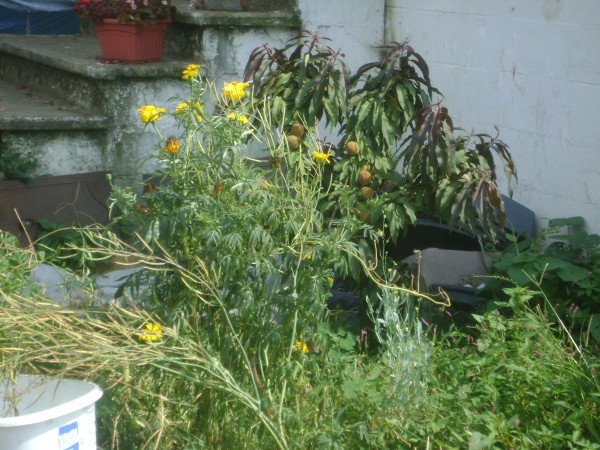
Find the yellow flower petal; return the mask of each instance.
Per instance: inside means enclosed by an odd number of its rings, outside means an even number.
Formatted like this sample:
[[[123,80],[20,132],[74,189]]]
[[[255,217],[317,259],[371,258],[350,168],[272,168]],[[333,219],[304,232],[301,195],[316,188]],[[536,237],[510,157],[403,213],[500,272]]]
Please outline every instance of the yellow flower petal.
[[[245,116],[236,114],[237,113],[229,113],[227,117],[228,119],[236,121],[240,124],[243,125],[247,124],[249,121]]]
[[[190,103],[184,102],[178,104],[175,108],[175,115],[180,116],[184,115],[190,111]],[[193,106],[194,116],[198,122],[202,121],[202,113],[203,105],[200,103],[196,102],[191,106]]]
[[[179,103],[175,108],[175,114],[181,114],[186,112],[189,108],[189,104],[187,103]]]
[[[294,350],[299,351],[305,354],[306,354],[309,352],[309,348],[307,343],[301,340],[297,340],[294,346]]]
[[[245,95],[245,88],[249,86],[249,82],[231,82],[229,83],[225,83],[223,87],[221,95],[224,99],[229,100],[235,102],[240,102]]]
[[[331,163],[331,154],[322,152],[315,151],[312,155],[312,159],[317,163],[322,162],[327,163]]]
[[[194,64],[189,64],[182,72],[182,78],[185,80],[198,76],[198,70],[201,66]]]
[[[149,322],[145,324],[142,328],[141,333],[138,337],[138,339],[145,342],[149,342],[158,340],[162,336],[163,330],[158,324]]]
[[[165,112],[165,108],[157,107],[153,105],[144,105],[139,108],[138,112],[140,119],[143,123],[149,123],[154,122],[160,120]]]

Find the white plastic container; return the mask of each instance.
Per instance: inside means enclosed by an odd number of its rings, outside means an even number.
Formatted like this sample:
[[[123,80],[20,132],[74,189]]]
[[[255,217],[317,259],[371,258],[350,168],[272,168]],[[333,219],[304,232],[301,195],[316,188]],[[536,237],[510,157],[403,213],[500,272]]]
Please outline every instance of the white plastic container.
[[[95,384],[79,380],[62,379],[25,375],[19,375],[15,382],[4,381],[0,383],[0,450],[96,450],[95,402],[102,396],[102,390]]]

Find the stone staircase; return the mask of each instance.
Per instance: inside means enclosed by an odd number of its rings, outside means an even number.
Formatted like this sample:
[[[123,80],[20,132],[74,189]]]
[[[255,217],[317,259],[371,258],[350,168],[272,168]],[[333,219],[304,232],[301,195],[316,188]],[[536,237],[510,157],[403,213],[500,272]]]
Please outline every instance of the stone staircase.
[[[239,80],[251,49],[266,43],[279,44],[296,34],[301,27],[301,20],[296,10],[259,12],[255,11],[211,11],[190,9],[182,0],[176,0],[177,12],[166,36],[165,53],[159,62],[142,64],[108,64],[101,61],[98,41],[89,29],[78,36],[40,36],[0,35],[0,160],[18,155],[29,156],[39,162],[30,175],[62,175],[103,171],[110,171],[117,177],[129,177],[157,142],[154,131],[140,123],[136,110],[143,104],[166,105],[169,98],[185,95],[188,87],[181,79],[181,71],[190,62],[202,64],[202,72],[218,84],[225,80]],[[178,134],[175,124],[166,119],[160,122],[165,134]]]

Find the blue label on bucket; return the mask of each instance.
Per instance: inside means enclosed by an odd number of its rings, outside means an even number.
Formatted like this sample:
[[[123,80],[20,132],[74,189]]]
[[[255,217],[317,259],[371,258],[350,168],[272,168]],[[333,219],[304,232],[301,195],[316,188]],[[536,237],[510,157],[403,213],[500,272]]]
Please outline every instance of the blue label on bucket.
[[[63,426],[59,428],[58,443],[58,450],[79,450],[78,422],[76,421],[69,424]]]

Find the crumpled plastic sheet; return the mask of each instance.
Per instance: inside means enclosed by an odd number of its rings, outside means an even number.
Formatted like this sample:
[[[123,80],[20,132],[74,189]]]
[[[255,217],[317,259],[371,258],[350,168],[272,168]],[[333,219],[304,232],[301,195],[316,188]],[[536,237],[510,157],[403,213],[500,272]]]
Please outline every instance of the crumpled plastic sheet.
[[[0,0],[0,7],[2,7],[17,11],[23,11],[28,12],[39,11],[52,12],[71,11],[74,4],[74,0]]]

